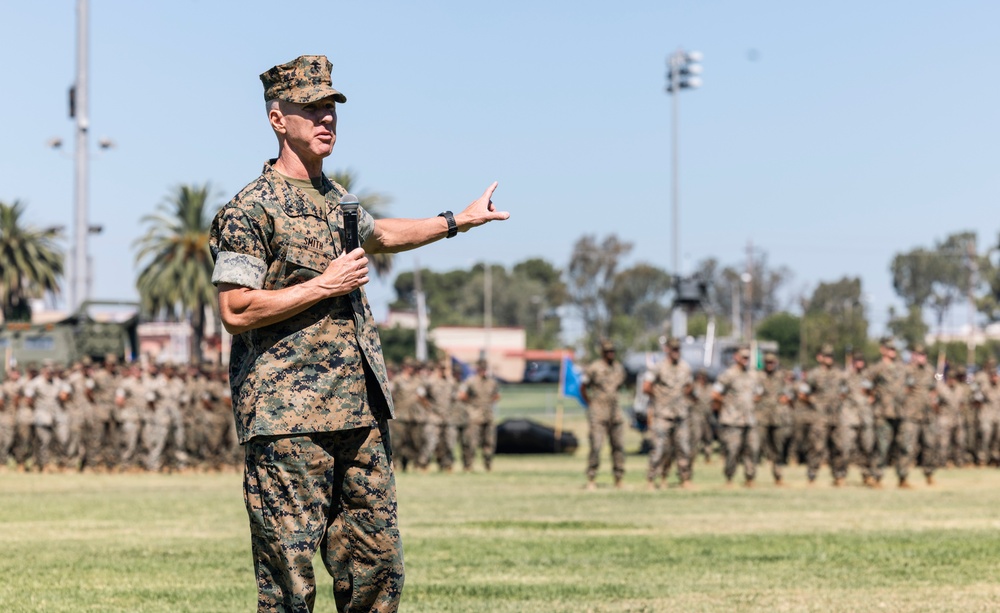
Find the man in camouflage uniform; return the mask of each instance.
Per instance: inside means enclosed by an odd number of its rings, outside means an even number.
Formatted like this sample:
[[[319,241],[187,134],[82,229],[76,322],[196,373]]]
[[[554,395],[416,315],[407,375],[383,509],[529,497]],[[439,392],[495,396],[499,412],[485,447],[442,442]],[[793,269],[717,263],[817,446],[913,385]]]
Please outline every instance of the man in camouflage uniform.
[[[259,611],[311,611],[316,594],[312,558],[318,549],[332,578],[338,611],[395,611],[403,585],[403,561],[396,517],[395,489],[386,419],[392,418],[392,404],[377,330],[363,290],[368,278],[366,253],[393,252],[415,248],[509,215],[494,210],[490,199],[496,184],[460,213],[418,220],[375,219],[361,207],[358,211],[359,250],[346,251],[341,198],[346,191],[323,175],[323,160],[332,153],[336,137],[336,104],[347,98],[331,86],[329,61],[324,56],[303,56],[262,73],[268,119],[278,141],[279,156],[265,165],[263,172],[216,215],[209,243],[217,264],[212,279],[218,286],[221,317],[233,337],[230,368],[233,408],[239,428],[239,441],[246,446],[244,486],[257,579]]]
[[[647,418],[652,437],[652,444],[647,475],[647,489],[655,489],[658,477],[665,486],[671,463],[676,460],[680,487],[688,488],[692,477],[692,460],[690,425],[691,406],[693,399],[693,376],[690,366],[680,359],[680,340],[670,339],[664,348],[665,358],[645,373],[641,390],[650,397],[647,407]]]
[[[612,341],[602,340],[599,346],[601,356],[590,363],[584,370],[580,379],[580,392],[586,405],[590,447],[586,470],[587,490],[596,490],[596,477],[600,462],[600,453],[607,438],[611,449],[613,478],[616,488],[620,488],[625,470],[624,435],[625,421],[618,400],[618,391],[625,381],[625,369],[616,358],[616,349]]]
[[[881,359],[869,369],[874,401],[874,408],[876,443],[871,459],[871,478],[866,485],[880,488],[884,468],[890,464],[895,457],[906,457],[910,452],[908,445],[911,443],[905,421],[901,415],[903,402],[907,392],[906,383],[906,366],[897,359],[897,353],[893,339],[887,337],[880,340]]]
[[[114,356],[106,356],[103,366],[92,370],[89,378],[92,384],[88,398],[91,405],[91,409],[85,435],[86,458],[85,466],[100,470],[109,471],[117,465],[117,431],[114,416],[115,409],[114,404],[115,393],[118,387],[116,370],[117,362]]]
[[[16,427],[16,412],[20,394],[10,378],[10,370],[6,370],[6,378],[0,386],[0,471],[6,471],[13,446]]]
[[[976,407],[976,424],[978,447],[976,454],[976,462],[978,466],[996,465],[1000,464],[1000,377],[995,359],[991,357],[986,360],[980,371],[976,373],[973,383],[973,400]]]
[[[716,439],[717,422],[715,412],[712,407],[712,387],[706,369],[700,368],[694,374],[694,383],[692,389],[693,402],[691,414],[692,465],[696,456],[701,452],[707,464],[711,461],[712,447]]]
[[[845,401],[841,411],[842,424],[845,438],[845,447],[850,455],[850,459],[861,467],[863,483],[868,484],[872,482],[871,463],[870,459],[875,446],[874,415],[872,405],[872,385],[867,370],[867,360],[859,354],[853,357],[850,370],[845,377],[846,394]],[[842,472],[846,475],[847,469],[845,465]]]
[[[463,469],[471,472],[476,451],[481,449],[484,466],[487,472],[491,470],[496,443],[496,432],[494,424],[494,406],[500,397],[497,381],[488,374],[488,362],[480,359],[477,363],[477,372],[463,382],[459,389],[458,397],[467,405],[467,423],[465,431],[466,442],[463,446]]]
[[[424,444],[417,465],[425,470],[432,460],[437,460],[441,471],[451,472],[454,460],[454,437],[450,438],[448,433],[449,423],[452,419],[452,408],[456,386],[450,378],[450,368],[447,360],[438,364],[436,369],[430,374],[425,382],[428,403],[427,419],[423,435]]]
[[[27,396],[28,384],[38,376],[38,368],[31,364],[26,370],[26,376],[22,377],[19,371],[12,371],[11,376],[17,386],[19,398],[15,415],[15,437],[13,453],[19,472],[28,470],[31,459],[38,444],[34,432],[34,405]]]
[[[964,415],[968,401],[967,389],[964,383],[966,372],[964,368],[947,369],[944,380],[938,383],[936,398],[938,430],[938,459],[943,466],[950,462],[956,467],[960,468],[965,465],[966,431],[963,423]]]
[[[730,487],[738,465],[742,460],[746,487],[752,487],[756,474],[756,463],[759,456],[759,436],[754,408],[756,398],[761,395],[761,388],[756,371],[750,369],[751,351],[747,348],[741,348],[735,353],[733,364],[719,376],[713,387],[713,398],[719,408],[719,418],[720,438],[725,454],[724,475]]]
[[[921,467],[928,485],[934,484],[933,474],[941,462],[938,457],[939,439],[937,416],[938,405],[936,395],[938,383],[934,368],[928,364],[925,346],[918,344],[912,348],[910,362],[908,366],[908,376],[914,378],[915,392],[920,397],[916,402],[916,411],[913,416],[916,429],[914,445],[912,452],[914,462]]]
[[[155,395],[148,390],[144,381],[141,365],[136,362],[127,367],[125,375],[121,378],[115,397],[115,415],[120,447],[117,452],[119,472],[132,472],[136,470],[140,447],[143,424],[149,409],[149,404],[155,399]]]
[[[405,472],[411,465],[416,467],[420,451],[421,433],[418,426],[425,410],[425,394],[417,375],[417,364],[413,358],[406,357],[397,375],[391,379],[390,389],[394,405],[394,418],[389,425],[393,446],[394,464]]]
[[[815,481],[820,467],[829,452],[834,453],[833,448],[838,442],[835,432],[837,427],[836,415],[841,401],[841,391],[843,374],[834,366],[834,350],[832,345],[824,344],[816,357],[817,366],[810,370],[805,377],[798,407],[804,435],[801,440],[806,447],[807,477],[810,484]],[[842,485],[842,480],[835,477],[835,485]]]
[[[786,373],[781,368],[776,354],[769,352],[765,354],[764,369],[760,377],[760,393],[756,405],[756,412],[762,456],[771,461],[774,481],[777,486],[783,486],[783,471],[788,462],[792,432],[792,414],[791,403],[792,393],[788,388]]]
[[[34,412],[35,466],[39,472],[54,472],[62,458],[62,425],[65,420],[65,404],[69,398],[69,391],[63,382],[57,378],[54,366],[45,364],[37,376],[26,383],[24,396]]]

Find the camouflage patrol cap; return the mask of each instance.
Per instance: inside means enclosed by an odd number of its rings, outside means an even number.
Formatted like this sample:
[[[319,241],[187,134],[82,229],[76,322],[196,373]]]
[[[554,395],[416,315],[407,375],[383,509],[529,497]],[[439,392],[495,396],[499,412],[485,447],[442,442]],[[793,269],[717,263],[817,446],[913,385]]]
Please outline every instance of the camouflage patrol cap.
[[[766,352],[764,358],[765,362],[777,362],[778,358],[776,354],[772,352]]]
[[[615,352],[616,350],[614,343],[609,340],[602,340],[600,343],[600,348],[602,353],[609,352]]]
[[[912,353],[926,354],[926,349],[924,345],[919,343],[915,345],[914,345],[912,349]]]
[[[827,357],[832,357],[834,354],[834,347],[830,343],[826,343],[821,346],[820,355]]]
[[[681,346],[680,340],[677,338],[672,338],[667,341],[666,345],[667,349],[672,350],[680,350]]]
[[[347,101],[346,96],[333,88],[331,82],[332,63],[323,55],[303,55],[289,62],[275,66],[260,75],[264,88],[265,101],[277,99],[300,104],[305,104],[331,97],[337,102],[343,103]]]
[[[890,336],[885,336],[880,339],[880,346],[891,349],[895,349],[895,343],[894,339]]]
[[[738,350],[737,354],[739,357],[749,359],[751,355],[750,349],[746,347],[742,347]]]

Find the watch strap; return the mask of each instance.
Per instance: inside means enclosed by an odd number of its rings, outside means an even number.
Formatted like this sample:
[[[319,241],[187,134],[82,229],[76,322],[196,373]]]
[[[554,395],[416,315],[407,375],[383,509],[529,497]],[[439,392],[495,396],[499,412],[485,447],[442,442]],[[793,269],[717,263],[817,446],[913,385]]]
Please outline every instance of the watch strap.
[[[447,238],[451,238],[457,235],[458,229],[453,213],[450,211],[445,211],[437,215],[442,217],[446,220],[448,228],[447,233]]]

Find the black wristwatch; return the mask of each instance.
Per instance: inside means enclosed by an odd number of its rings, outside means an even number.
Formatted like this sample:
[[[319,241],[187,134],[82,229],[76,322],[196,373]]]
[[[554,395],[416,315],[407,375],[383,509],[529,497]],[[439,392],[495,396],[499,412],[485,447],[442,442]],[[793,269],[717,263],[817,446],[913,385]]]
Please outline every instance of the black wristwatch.
[[[437,215],[441,217],[444,217],[447,223],[448,228],[447,233],[447,238],[451,238],[457,235],[458,229],[453,213],[450,211],[445,211]]]

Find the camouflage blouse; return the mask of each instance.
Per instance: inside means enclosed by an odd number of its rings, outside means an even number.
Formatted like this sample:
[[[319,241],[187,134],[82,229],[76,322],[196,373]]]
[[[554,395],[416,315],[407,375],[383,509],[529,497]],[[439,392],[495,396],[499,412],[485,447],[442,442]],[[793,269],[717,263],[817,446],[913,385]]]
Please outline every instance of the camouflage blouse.
[[[392,417],[392,405],[378,333],[362,287],[346,296],[325,299],[306,310],[277,323],[244,332],[233,337],[230,368],[233,408],[241,444],[260,436],[336,431],[373,425],[379,416]],[[266,164],[261,175],[218,212],[211,229],[210,247],[216,263],[212,283],[227,283],[256,289],[279,290],[317,277],[342,253],[343,225],[339,202],[345,190],[324,177],[321,191],[325,196],[325,212],[303,191],[291,185],[273,169],[273,159]],[[374,221],[370,214],[359,208],[359,235],[362,243],[373,233]],[[378,385],[366,386],[366,370]]]

